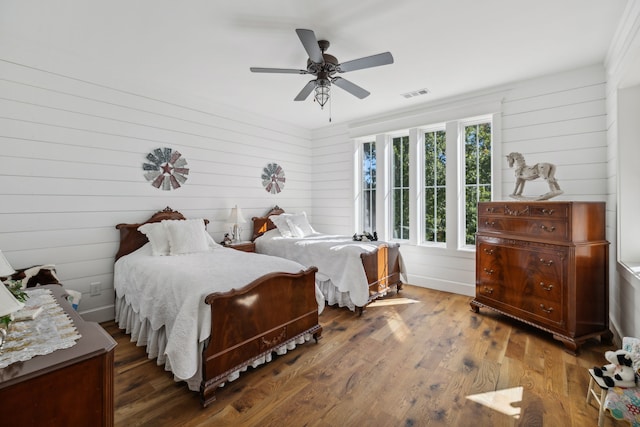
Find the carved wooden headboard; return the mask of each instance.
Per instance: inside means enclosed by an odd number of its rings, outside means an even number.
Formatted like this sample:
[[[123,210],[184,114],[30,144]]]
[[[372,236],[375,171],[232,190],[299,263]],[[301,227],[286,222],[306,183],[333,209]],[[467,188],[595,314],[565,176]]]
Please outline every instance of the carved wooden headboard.
[[[163,220],[185,220],[186,218],[180,212],[172,210],[168,205],[166,208],[153,214],[147,221],[137,224],[129,224],[123,223],[116,225],[116,229],[120,230],[120,243],[118,251],[115,257],[116,260],[123,256],[133,252],[146,244],[148,240],[146,236],[137,229],[143,224],[150,223],[159,222]],[[205,219],[205,225],[209,223],[209,221]]]
[[[269,219],[269,216],[274,215],[279,215],[284,213],[285,211],[276,205],[265,216],[261,217],[253,217],[253,228],[252,241],[259,237],[263,234],[272,229],[276,228],[275,224]]]

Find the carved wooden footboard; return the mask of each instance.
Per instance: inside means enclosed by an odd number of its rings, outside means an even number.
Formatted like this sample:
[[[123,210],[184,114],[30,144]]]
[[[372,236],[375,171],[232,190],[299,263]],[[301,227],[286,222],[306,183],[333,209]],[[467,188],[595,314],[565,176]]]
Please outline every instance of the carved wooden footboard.
[[[211,307],[211,318],[212,326],[210,340],[203,353],[203,381],[201,387],[201,399],[204,407],[215,400],[215,393],[221,383],[225,382],[228,375],[249,365],[279,347],[310,333],[317,342],[321,335],[322,329],[318,322],[318,307],[315,296],[315,284],[314,279],[317,269],[314,267],[298,274],[276,273],[265,276],[238,290],[208,295],[205,300]]]

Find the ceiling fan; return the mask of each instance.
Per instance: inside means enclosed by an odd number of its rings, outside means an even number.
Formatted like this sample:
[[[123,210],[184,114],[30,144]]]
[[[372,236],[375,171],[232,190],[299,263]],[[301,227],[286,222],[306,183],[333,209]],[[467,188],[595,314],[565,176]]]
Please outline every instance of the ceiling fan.
[[[332,83],[362,100],[371,93],[361,87],[335,74],[380,66],[394,63],[390,51],[341,63],[333,56],[325,52],[330,45],[329,41],[317,39],[313,31],[306,29],[296,29],[297,34],[309,57],[307,61],[307,69],[262,68],[256,67],[250,67],[251,72],[266,73],[311,74],[316,76],[316,79],[309,81],[293,100],[298,101],[304,101],[315,88],[315,100],[323,107],[329,98],[330,87]]]

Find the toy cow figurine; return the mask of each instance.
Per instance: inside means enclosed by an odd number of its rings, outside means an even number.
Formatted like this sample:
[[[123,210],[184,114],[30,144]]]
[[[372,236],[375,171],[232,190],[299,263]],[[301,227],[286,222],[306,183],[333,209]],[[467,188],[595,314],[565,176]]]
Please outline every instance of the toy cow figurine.
[[[56,274],[55,265],[37,265],[28,268],[16,270],[16,273],[8,277],[0,278],[0,280],[22,280],[22,288],[31,288],[39,285],[56,284],[61,284]]]
[[[624,350],[619,350],[615,351],[609,351],[605,352],[605,358],[611,363],[600,367],[594,367],[593,370],[595,375],[602,378],[605,384],[609,387],[633,387],[636,385],[635,378],[635,372],[632,366],[632,358],[630,353]]]

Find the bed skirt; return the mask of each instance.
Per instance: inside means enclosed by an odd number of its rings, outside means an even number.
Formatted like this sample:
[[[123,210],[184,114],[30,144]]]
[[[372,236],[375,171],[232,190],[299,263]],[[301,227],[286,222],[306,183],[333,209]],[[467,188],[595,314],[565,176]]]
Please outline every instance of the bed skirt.
[[[316,285],[320,290],[329,306],[337,305],[340,307],[347,307],[350,311],[355,311],[355,304],[351,300],[349,292],[342,292],[334,285],[330,279],[323,280],[318,277],[320,273],[316,273]],[[379,297],[386,295],[386,292],[380,294]]]
[[[158,366],[164,365],[165,371],[172,372],[170,361],[165,354],[167,339],[164,325],[159,330],[153,330],[148,319],[141,318],[126,301],[127,300],[116,295],[115,308],[115,320],[119,327],[131,336],[131,341],[138,346],[144,346],[149,359],[155,359]],[[295,349],[298,344],[302,344],[313,339],[312,334],[306,334],[293,341],[274,349],[274,351],[253,360],[251,364],[233,372],[227,376],[226,382],[231,382],[238,378],[241,372],[246,371],[248,366],[255,368],[272,360],[273,353],[284,355],[287,351]],[[199,392],[202,381],[202,366],[201,359],[205,342],[198,342],[198,357],[196,374],[190,378],[180,378],[174,375],[174,380],[178,382],[182,381],[186,382],[190,390]],[[226,383],[221,383],[219,387],[223,387]]]

